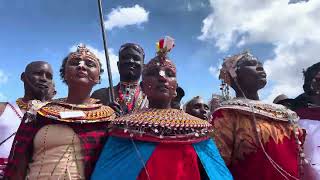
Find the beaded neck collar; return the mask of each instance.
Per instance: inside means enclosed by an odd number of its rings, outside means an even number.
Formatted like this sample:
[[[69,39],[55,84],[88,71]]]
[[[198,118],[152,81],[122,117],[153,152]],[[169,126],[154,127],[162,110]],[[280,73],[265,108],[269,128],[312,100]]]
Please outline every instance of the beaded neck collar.
[[[24,98],[18,98],[16,101],[16,103],[20,109],[27,111],[29,109],[29,105],[28,102],[24,102],[23,99]]]
[[[265,103],[261,101],[242,98],[234,98],[234,99],[222,102],[219,108],[216,109],[216,111],[220,109],[233,109],[246,113],[252,113],[254,110],[254,113],[260,116],[265,116],[275,120],[287,122],[288,121],[298,121],[299,118],[296,113],[290,110],[284,106],[276,104],[271,104]]]
[[[194,142],[203,140],[208,138],[208,133],[212,131],[211,129],[211,125],[206,121],[190,115],[181,110],[173,109],[153,109],[145,109],[139,110],[134,113],[126,115],[116,119],[112,123],[111,134],[115,136],[128,137],[139,140],[155,142],[179,142],[183,143],[188,142]]]
[[[113,109],[108,106],[105,106],[101,104],[97,104],[98,100],[94,99],[90,99],[90,103],[86,104],[81,104],[79,105],[67,103],[65,102],[65,98],[61,99],[54,100],[41,108],[37,113],[42,116],[50,119],[55,120],[67,122],[84,123],[90,123],[106,121],[112,121],[116,116]],[[74,111],[82,111],[85,115],[84,117],[76,118],[61,118],[60,113],[61,112],[71,112]]]

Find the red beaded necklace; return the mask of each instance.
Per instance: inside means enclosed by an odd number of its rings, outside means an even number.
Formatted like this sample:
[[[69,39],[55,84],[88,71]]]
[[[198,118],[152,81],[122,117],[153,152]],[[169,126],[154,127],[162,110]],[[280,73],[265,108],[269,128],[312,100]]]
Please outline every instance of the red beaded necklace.
[[[140,93],[140,89],[139,86],[136,86],[135,88],[135,92],[132,100],[130,97],[128,101],[125,97],[130,96],[129,91],[128,92],[127,90],[125,95],[121,89],[121,84],[119,84],[118,89],[118,96],[119,94],[118,102],[125,105],[127,109],[128,112],[132,111],[134,107],[134,105],[136,101],[137,100]],[[127,84],[122,84],[125,85]]]

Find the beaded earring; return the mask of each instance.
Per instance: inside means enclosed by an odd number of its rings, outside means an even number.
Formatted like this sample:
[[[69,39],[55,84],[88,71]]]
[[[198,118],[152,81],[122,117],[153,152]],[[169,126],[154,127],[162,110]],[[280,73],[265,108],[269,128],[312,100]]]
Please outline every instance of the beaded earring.
[[[227,100],[231,99],[229,89],[229,87],[222,79],[221,83],[220,88],[222,95],[223,100]]]

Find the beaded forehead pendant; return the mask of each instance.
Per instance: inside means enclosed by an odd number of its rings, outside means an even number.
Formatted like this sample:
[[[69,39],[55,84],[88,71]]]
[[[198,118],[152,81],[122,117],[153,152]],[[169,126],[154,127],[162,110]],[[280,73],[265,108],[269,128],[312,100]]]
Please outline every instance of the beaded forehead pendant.
[[[69,54],[68,59],[68,60],[77,59],[89,59],[95,61],[99,63],[99,61],[98,57],[94,56],[96,55],[90,51],[84,44],[80,44],[80,46],[79,44],[76,51]]]
[[[157,43],[157,56],[149,61],[144,67],[144,71],[147,71],[155,67],[166,67],[170,69],[175,73],[176,73],[176,68],[172,61],[169,60],[167,56],[167,55],[175,45],[174,43],[174,39],[168,36],[167,35],[164,39],[160,39]],[[160,76],[165,76],[165,72],[162,70],[160,70],[159,73]]]

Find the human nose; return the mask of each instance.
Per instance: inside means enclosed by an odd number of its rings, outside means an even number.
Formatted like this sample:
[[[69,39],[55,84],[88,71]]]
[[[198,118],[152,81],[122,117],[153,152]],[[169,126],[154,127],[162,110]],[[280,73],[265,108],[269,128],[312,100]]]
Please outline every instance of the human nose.
[[[257,66],[256,70],[259,71],[264,71],[264,69],[262,65],[260,64],[258,65]]]
[[[39,80],[43,82],[47,82],[49,78],[47,76],[45,73],[41,73],[39,77]]]
[[[85,62],[83,61],[79,61],[79,63],[77,67],[79,69],[83,69],[81,70],[85,69]]]
[[[201,114],[202,113],[206,113],[207,112],[204,106],[202,105],[200,109]]]

